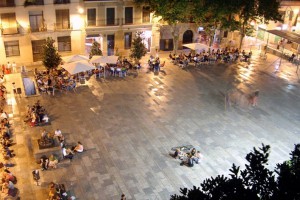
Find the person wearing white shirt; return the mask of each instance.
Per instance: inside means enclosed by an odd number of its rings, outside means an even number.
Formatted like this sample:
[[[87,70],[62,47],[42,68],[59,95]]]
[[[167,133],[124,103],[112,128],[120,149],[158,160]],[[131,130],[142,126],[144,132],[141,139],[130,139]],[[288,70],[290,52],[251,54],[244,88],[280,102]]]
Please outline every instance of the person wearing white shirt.
[[[17,71],[17,66],[15,62],[13,62],[12,65],[13,73],[16,73]]]

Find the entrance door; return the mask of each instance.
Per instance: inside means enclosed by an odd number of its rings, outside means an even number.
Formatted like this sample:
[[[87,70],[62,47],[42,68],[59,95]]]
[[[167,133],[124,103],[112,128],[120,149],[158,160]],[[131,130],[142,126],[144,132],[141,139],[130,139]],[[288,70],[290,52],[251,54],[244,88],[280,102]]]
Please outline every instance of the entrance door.
[[[113,35],[107,35],[107,55],[110,56],[110,55],[114,55],[114,50],[115,36]]]
[[[181,43],[186,44],[194,42],[193,41],[193,32],[190,30],[188,30],[184,32],[183,37],[183,42]]]

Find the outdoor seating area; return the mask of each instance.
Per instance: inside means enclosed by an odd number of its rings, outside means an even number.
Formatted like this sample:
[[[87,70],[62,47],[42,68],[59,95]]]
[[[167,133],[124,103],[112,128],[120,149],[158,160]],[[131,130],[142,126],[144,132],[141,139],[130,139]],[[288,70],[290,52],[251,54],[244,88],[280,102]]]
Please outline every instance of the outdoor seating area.
[[[202,50],[198,53],[194,50],[192,49],[187,55],[183,52],[177,55],[170,53],[168,58],[172,61],[171,62],[178,66],[182,68],[185,68],[190,65],[194,65],[195,67],[199,67],[205,65],[213,64],[218,63],[231,63],[239,61],[242,62],[249,62],[251,58],[252,54],[252,52],[245,52],[244,49],[241,53],[238,49],[223,48],[225,49],[213,49],[210,51]]]

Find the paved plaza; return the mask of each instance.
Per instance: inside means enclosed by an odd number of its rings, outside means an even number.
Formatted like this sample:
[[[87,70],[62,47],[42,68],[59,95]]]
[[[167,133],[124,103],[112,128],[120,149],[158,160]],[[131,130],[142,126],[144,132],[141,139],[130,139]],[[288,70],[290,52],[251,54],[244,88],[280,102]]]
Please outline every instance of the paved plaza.
[[[267,61],[260,60],[255,52],[251,64],[242,63],[229,65],[221,64],[196,68],[193,66],[183,69],[173,65],[163,54],[163,60],[167,61],[164,71],[157,74],[147,71],[146,64],[138,76],[118,77],[97,80],[93,77],[84,85],[78,87],[77,92],[59,93],[54,96],[44,95],[28,98],[15,98],[15,102],[11,102],[7,109],[12,118],[15,139],[17,143],[13,148],[17,154],[14,160],[16,166],[11,169],[18,178],[18,186],[22,200],[40,200],[47,199],[49,182],[53,181],[57,183],[64,183],[69,191],[80,200],[118,200],[123,192],[128,199],[147,200],[168,200],[171,194],[179,193],[180,187],[198,186],[206,178],[220,174],[228,174],[232,163],[244,167],[246,154],[251,151],[254,146],[259,147],[262,143],[271,145],[270,168],[274,168],[276,163],[287,160],[294,144],[299,143],[300,127],[300,85],[299,78],[295,72],[296,67],[282,60],[279,73],[273,73],[274,67],[281,60],[269,54]],[[30,172],[40,166],[33,159],[33,144],[40,136],[43,128],[52,132],[57,128],[61,129],[66,138],[66,142],[70,144],[81,141],[87,150],[76,156],[71,163],[65,160],[58,164],[58,168],[40,172],[41,176],[41,186],[35,186]],[[180,161],[169,156],[170,148],[185,144],[189,144],[199,147],[203,155],[202,163],[191,168],[180,166]],[[26,105],[31,105],[39,99],[49,113],[51,124],[43,127],[30,128],[23,120]],[[226,90],[236,88],[246,94],[260,90],[258,106],[239,105],[230,107],[224,106],[224,96]]]

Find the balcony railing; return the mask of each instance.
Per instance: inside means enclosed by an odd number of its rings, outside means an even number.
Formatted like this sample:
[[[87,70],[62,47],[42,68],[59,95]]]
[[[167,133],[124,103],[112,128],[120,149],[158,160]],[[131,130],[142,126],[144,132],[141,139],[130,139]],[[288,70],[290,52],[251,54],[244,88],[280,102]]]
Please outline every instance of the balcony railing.
[[[9,25],[10,26],[5,25],[4,27],[1,23],[1,31],[2,35],[8,35],[19,34],[20,32],[20,27],[17,21],[16,22]]]
[[[70,0],[54,0],[53,3],[54,4],[66,4],[70,3]]]
[[[54,26],[55,30],[68,30],[72,29],[72,24],[71,26],[70,22],[64,22],[62,23],[54,23]]]
[[[0,1],[0,7],[15,7],[15,3],[14,0],[8,0],[4,1]]]
[[[120,25],[119,22],[121,20],[117,19],[114,19],[110,20],[88,20],[87,22],[87,26],[90,27],[94,27],[109,26],[115,26]]]
[[[29,6],[40,5],[44,5],[44,0],[25,0],[24,3],[24,7]]]
[[[46,24],[43,24],[39,26],[30,26],[29,31],[32,32],[43,32],[47,31],[47,27]]]
[[[89,27],[96,27],[109,26],[113,26],[130,25],[141,25],[150,24],[150,21],[147,20],[147,22],[143,22],[143,19],[141,18],[133,18],[132,21],[128,19],[126,21],[125,18],[117,18],[119,19],[111,20],[88,20],[86,24],[88,28]]]

